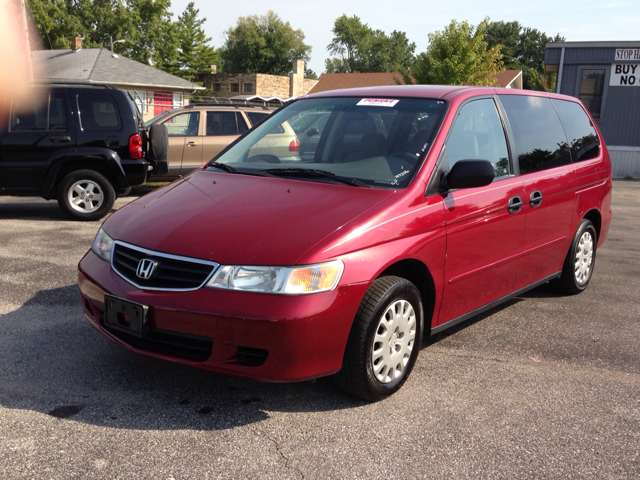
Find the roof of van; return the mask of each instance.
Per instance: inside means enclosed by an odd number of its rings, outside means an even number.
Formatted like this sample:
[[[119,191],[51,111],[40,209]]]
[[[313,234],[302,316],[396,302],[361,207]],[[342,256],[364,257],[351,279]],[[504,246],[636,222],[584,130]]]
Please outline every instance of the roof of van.
[[[493,87],[456,86],[448,85],[394,85],[392,86],[383,86],[352,88],[315,93],[307,96],[308,97],[358,96],[388,96],[411,97],[440,98],[457,91],[464,90],[486,90],[487,93],[495,93],[496,89]]]

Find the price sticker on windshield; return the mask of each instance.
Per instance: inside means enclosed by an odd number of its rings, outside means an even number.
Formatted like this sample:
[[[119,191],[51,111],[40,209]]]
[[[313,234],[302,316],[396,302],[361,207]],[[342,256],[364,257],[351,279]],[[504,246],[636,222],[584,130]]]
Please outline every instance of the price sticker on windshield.
[[[378,106],[389,107],[393,107],[400,101],[397,99],[391,99],[369,98],[360,100],[357,104],[357,106]]]

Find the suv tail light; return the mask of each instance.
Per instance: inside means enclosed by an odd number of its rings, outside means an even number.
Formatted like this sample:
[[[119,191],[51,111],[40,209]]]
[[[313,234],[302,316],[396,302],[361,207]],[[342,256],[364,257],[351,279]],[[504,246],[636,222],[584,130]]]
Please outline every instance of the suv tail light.
[[[296,137],[290,142],[289,149],[290,152],[298,152],[300,144],[298,138]]]
[[[136,133],[130,137],[129,142],[129,153],[131,159],[141,159],[143,155],[142,154],[142,140],[140,135]]]

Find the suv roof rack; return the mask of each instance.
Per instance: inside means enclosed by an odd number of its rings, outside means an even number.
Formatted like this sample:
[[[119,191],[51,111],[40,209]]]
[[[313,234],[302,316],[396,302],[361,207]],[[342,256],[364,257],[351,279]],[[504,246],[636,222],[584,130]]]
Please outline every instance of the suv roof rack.
[[[272,110],[266,106],[260,105],[251,104],[231,103],[220,103],[200,102],[196,100],[191,100],[189,104],[185,106],[185,108],[196,107],[206,107],[229,108],[252,108],[266,110]]]
[[[43,86],[49,85],[56,86],[81,86],[102,88],[113,89],[119,89],[113,85],[104,83],[96,83],[80,80],[65,80],[63,81],[34,81],[33,83],[34,85]]]

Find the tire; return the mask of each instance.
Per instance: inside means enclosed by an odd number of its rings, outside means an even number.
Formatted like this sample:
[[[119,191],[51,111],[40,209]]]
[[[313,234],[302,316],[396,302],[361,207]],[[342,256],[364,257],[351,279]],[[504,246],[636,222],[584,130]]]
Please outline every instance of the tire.
[[[125,197],[130,194],[131,190],[132,192],[132,187],[128,187],[116,194],[116,198],[120,198]]]
[[[350,394],[369,401],[376,401],[384,399],[399,390],[407,379],[415,363],[422,342],[423,328],[423,309],[420,295],[416,287],[409,281],[400,277],[388,276],[377,279],[370,288],[362,301],[353,324],[347,344],[341,371],[333,377],[339,388]]]
[[[572,295],[580,293],[585,290],[588,285],[592,275],[595,263],[596,256],[597,238],[596,230],[591,221],[587,219],[583,219],[580,224],[573,239],[568,253],[563,266],[561,277],[553,282],[552,285],[561,292]]]
[[[78,170],[70,173],[64,177],[59,186],[57,198],[60,208],[70,216],[77,220],[91,221],[101,219],[112,209],[116,196],[113,186],[102,174],[92,170]]]
[[[148,133],[149,149],[147,157],[154,167],[153,176],[160,176],[168,174],[168,155],[169,151],[168,132],[166,125],[155,123],[149,127]]]

